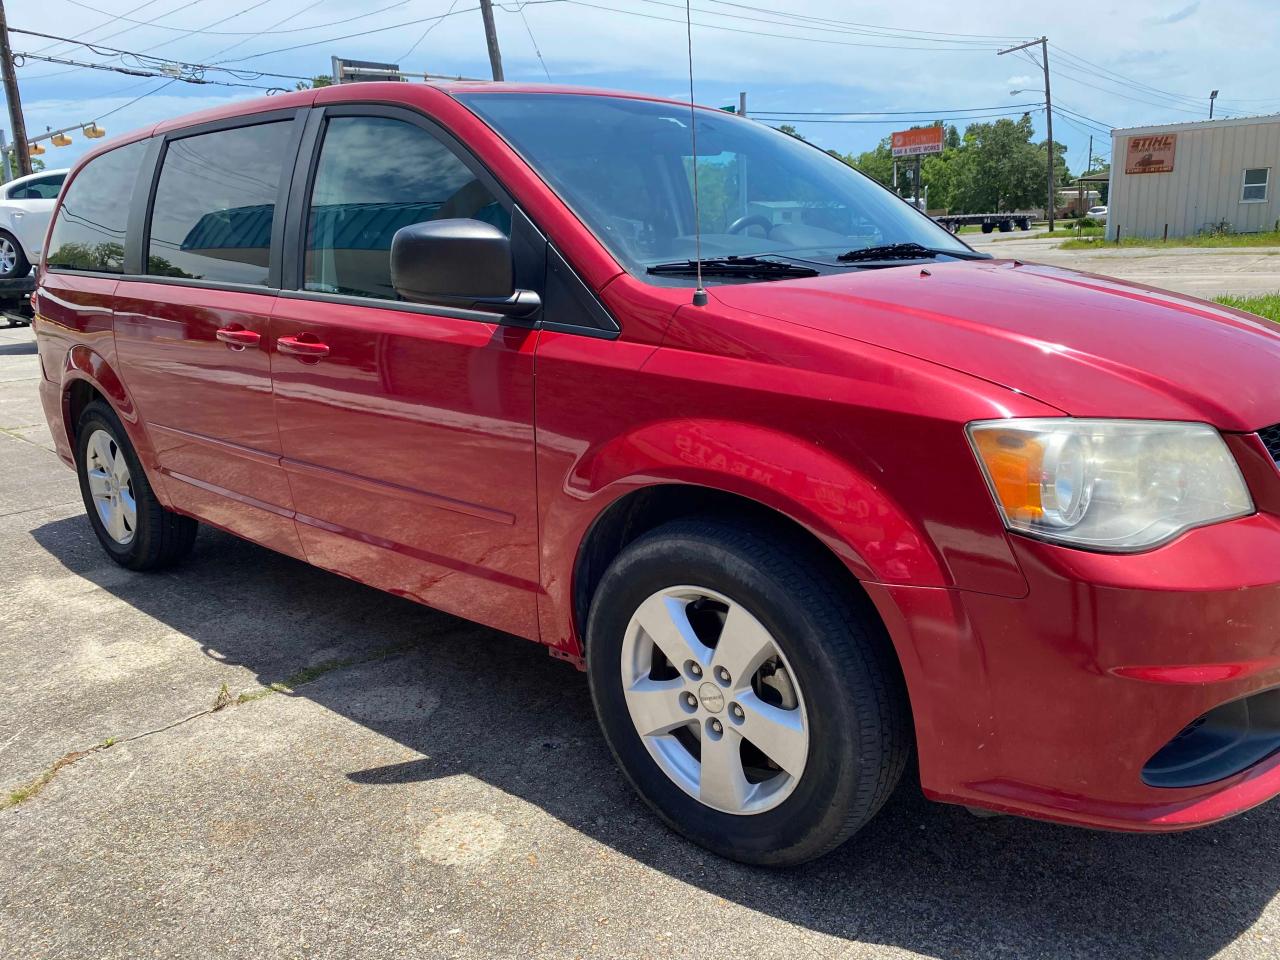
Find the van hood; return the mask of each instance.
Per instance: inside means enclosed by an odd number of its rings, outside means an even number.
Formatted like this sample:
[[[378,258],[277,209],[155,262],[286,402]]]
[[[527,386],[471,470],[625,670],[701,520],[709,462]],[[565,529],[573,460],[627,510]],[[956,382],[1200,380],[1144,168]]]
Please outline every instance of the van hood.
[[[1005,386],[1073,415],[1203,421],[1227,431],[1251,431],[1280,421],[1280,327],[1252,315],[1187,296],[1089,274],[1008,260],[952,262],[849,272],[802,280],[718,286],[711,291],[718,301],[749,312],[912,355]]]

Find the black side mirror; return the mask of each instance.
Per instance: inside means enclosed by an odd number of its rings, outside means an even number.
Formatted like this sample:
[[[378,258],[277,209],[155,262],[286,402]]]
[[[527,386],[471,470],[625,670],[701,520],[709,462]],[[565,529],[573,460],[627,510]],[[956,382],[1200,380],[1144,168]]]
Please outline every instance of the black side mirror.
[[[408,225],[395,232],[390,249],[390,268],[392,287],[408,301],[492,312],[512,317],[527,317],[538,309],[540,303],[535,292],[514,290],[512,249],[509,238],[495,226],[476,219],[442,219]]]

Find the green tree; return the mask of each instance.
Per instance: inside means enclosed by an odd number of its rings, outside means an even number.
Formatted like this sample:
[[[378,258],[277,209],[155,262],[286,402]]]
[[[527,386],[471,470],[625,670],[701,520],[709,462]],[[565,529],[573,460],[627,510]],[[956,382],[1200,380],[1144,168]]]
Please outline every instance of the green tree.
[[[14,179],[21,175],[18,171],[18,167],[16,153],[11,147],[5,154],[5,162],[7,167],[8,175],[6,179]],[[45,161],[41,158],[32,156],[31,160],[33,172],[42,172],[46,167]]]
[[[952,199],[956,212],[999,212],[1043,206],[1047,199],[1046,149],[1044,144],[1032,144],[1033,128],[1029,113],[1015,121],[1003,118],[990,122],[970,125],[964,133],[962,146],[956,155],[957,165]],[[1055,144],[1058,163],[1056,173],[1065,184],[1069,174],[1065,160],[1065,151]]]
[[[328,75],[317,75],[308,80],[301,80],[296,82],[295,89],[301,91],[301,90],[316,89],[333,85],[334,82],[332,77]]]

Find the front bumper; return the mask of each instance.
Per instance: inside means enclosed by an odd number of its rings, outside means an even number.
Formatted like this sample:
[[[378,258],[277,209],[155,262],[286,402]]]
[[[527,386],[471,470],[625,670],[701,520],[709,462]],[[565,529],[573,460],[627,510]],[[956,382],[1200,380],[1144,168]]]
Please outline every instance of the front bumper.
[[[916,718],[922,785],[931,798],[1086,826],[1147,831],[1180,830],[1224,819],[1280,794],[1280,753],[1270,753],[1211,782],[1190,786],[1153,786],[1144,780],[1144,766],[1183,729],[1214,708],[1280,685],[1280,517],[1263,512],[1240,520],[1195,530],[1157,551],[1125,556],[1092,554],[1013,537],[1014,551],[1031,588],[1025,598],[1013,599],[955,590],[867,584],[900,652]]]

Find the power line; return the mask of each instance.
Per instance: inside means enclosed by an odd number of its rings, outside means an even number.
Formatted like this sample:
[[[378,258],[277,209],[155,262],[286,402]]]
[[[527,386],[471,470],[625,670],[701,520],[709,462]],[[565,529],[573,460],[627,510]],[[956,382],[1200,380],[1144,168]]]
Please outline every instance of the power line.
[[[1029,102],[1027,103],[1003,104],[976,107],[927,109],[900,111],[801,111],[758,109],[753,109],[753,116],[764,114],[780,114],[790,116],[888,116],[930,114],[955,114],[974,111],[997,110],[1011,110],[1018,107],[1043,107],[1043,102]]]
[[[187,0],[189,1],[174,9],[158,15],[151,23],[185,10],[204,1],[202,0]],[[127,26],[99,38],[94,42],[103,42],[139,28],[137,26]],[[76,71],[58,71],[47,74],[30,75],[27,79],[40,79],[51,78],[68,74]],[[74,48],[71,41],[82,36],[90,30],[77,35],[73,38],[68,38],[64,41],[66,48],[60,52],[67,53]],[[58,42],[44,46],[33,52],[38,53],[43,53],[54,47],[59,46]],[[92,30],[96,30],[109,24],[102,24]]]
[[[733,3],[729,0],[708,0],[708,2],[722,6],[731,6],[743,10],[752,10],[756,13],[770,13],[817,23],[837,23],[847,27],[864,27],[875,36],[909,35],[917,40],[924,40],[928,36],[965,38],[969,40],[993,42],[1006,42],[1026,39],[1020,36],[997,36],[984,33],[949,33],[932,29],[922,29],[891,27],[885,27],[875,23],[860,23],[855,20],[844,20],[826,17],[807,17],[803,14],[789,13],[784,10],[773,10],[759,6],[751,6],[747,4]]]
[[[549,70],[536,41],[525,13],[523,7],[519,7],[517,11],[526,29],[536,56],[542,67],[548,81],[551,82],[551,76]]]
[[[74,35],[74,38],[79,38],[110,25],[127,15],[137,12],[160,1],[158,0],[144,0],[146,1],[126,11],[124,15],[117,16],[108,14],[108,20],[85,29]],[[36,52],[42,53],[59,45],[59,43],[52,43],[40,48]]]
[[[782,40],[791,40],[836,46],[904,50],[926,50],[956,52],[988,52],[996,47],[989,45],[934,47],[884,44],[780,34],[728,26],[718,23],[692,22],[695,27]],[[685,20],[607,6],[583,0],[559,0],[576,6],[658,21],[683,24]],[[661,6],[676,7],[660,0],[643,0]],[[762,21],[784,26],[799,26],[778,21]],[[703,14],[709,11],[699,10]]]
[[[251,37],[264,35],[268,33],[279,34],[289,34],[338,25],[369,17],[407,5],[411,0],[395,0],[397,1],[374,10],[334,20],[302,26],[279,29],[268,27],[261,30],[227,31],[200,28],[194,31],[208,36],[238,36]],[[148,21],[132,20],[126,15],[115,15],[78,0],[64,0],[75,6],[111,16],[115,20],[123,21],[140,26],[153,26],[157,28],[186,34],[193,32],[190,28],[177,27]],[[282,23],[318,5],[314,3],[278,22]]]
[[[1054,108],[1055,112],[1064,112],[1083,122],[1090,124],[1109,135],[1115,129],[1114,125],[1108,124],[1085,115],[1071,108],[1067,108],[1060,99],[1058,103]]]
[[[930,114],[916,118],[853,119],[815,118],[765,116],[756,111],[752,111],[752,118],[766,122],[839,124],[862,125],[886,125],[908,123],[940,122],[945,123],[951,120],[959,122],[975,121],[1005,117],[1022,116],[1033,111],[1025,110],[967,116],[948,117],[938,114]],[[1043,104],[1039,104],[1036,109],[1043,110]]]
[[[194,75],[171,77],[160,71],[98,63],[83,62],[40,54],[16,52],[13,57],[18,61],[29,59],[58,64],[141,77],[166,78],[186,83],[202,85],[212,85],[261,90],[269,93],[284,90],[278,87],[268,87],[240,82],[221,80],[213,80]],[[277,74],[261,74],[274,77],[285,76]],[[306,80],[306,77],[292,77],[291,79]]]
[[[397,59],[402,62],[415,52],[428,35],[443,21],[443,18],[434,20],[425,28],[411,47]],[[452,15],[457,5],[460,0],[453,0],[446,11],[445,16]]]
[[[1203,106],[1205,98],[1200,96],[1181,94],[1165,90],[1125,76],[1115,71],[1061,48],[1054,44],[1054,48],[1070,60],[1074,61],[1114,78],[1118,82],[1156,94],[1175,99],[1192,106]],[[1232,98],[1222,101],[1229,104],[1260,103],[1280,103],[1276,97],[1266,98]]]
[[[849,27],[845,21],[807,16],[781,11],[747,7],[739,4],[728,4],[744,9],[751,9],[787,18],[783,21],[737,14],[734,19],[743,21],[788,26],[827,33],[834,32],[851,35],[934,43],[973,44],[985,49],[995,46],[995,42],[988,40],[944,40],[926,36],[920,36],[910,32],[884,32],[892,28],[872,30]],[[639,0],[652,5],[684,10],[683,6],[666,0]],[[703,13],[724,19],[722,13],[701,8],[693,8],[696,12]]]
[[[186,67],[193,71],[214,70],[231,74],[239,79],[255,79],[266,77],[305,81],[307,77],[246,68],[236,69],[215,64],[200,64],[152,56],[143,51],[133,51],[108,46],[94,42],[78,40],[71,42],[86,49],[99,56],[114,56],[123,61],[130,60],[142,69],[162,69],[168,67]],[[41,32],[10,27],[10,32],[49,39],[62,40],[70,39]],[[60,62],[55,58],[32,54],[24,55],[30,58]],[[110,64],[82,64],[82,67],[99,67],[112,69]],[[271,0],[258,0],[260,4]]]
[[[345,40],[353,39],[441,20],[479,10],[479,6],[475,5],[443,14],[421,18],[345,35],[326,38],[322,40],[308,42],[247,55],[243,57],[220,61],[220,63],[236,63],[258,58],[317,46],[321,46]],[[525,0],[525,4],[551,2],[568,2],[568,0]]]

